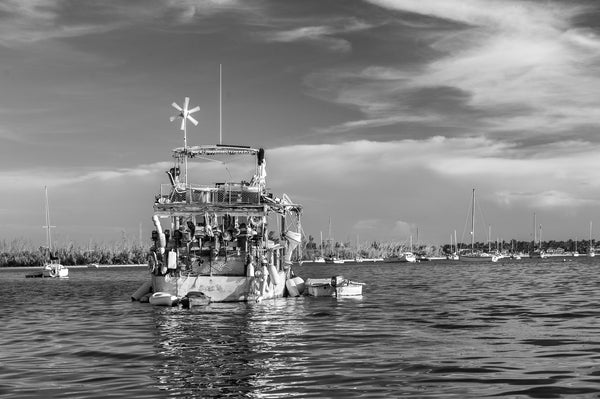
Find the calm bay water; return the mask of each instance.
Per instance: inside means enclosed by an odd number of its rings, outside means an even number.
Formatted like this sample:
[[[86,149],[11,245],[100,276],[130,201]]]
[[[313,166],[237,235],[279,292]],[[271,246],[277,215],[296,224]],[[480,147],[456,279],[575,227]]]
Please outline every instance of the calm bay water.
[[[0,315],[0,396],[6,398],[43,397],[80,398],[118,398],[213,397],[279,398],[284,397],[381,398],[385,397],[440,398],[520,397],[525,398],[600,397],[600,258],[581,257],[480,264],[439,261],[408,264],[305,265],[294,269],[301,277],[328,277],[339,274],[367,284],[362,298],[286,298],[251,304],[216,304],[194,309],[162,308],[130,301],[130,295],[147,279],[146,269],[138,267],[71,269],[69,280],[25,279],[25,269],[0,269],[2,311]]]

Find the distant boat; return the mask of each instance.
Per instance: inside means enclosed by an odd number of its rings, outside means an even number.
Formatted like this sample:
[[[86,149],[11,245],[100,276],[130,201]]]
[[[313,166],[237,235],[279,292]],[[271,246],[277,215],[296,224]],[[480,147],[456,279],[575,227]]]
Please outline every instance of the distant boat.
[[[384,263],[396,263],[407,262],[412,263],[416,262],[417,259],[415,254],[411,252],[405,252],[395,256],[390,256],[383,259]]]
[[[326,262],[324,257],[320,256],[318,256],[311,262],[318,263],[324,263]]]
[[[536,221],[536,215],[534,212],[534,217],[533,226],[534,234],[533,249],[530,251],[529,256],[531,258],[538,258],[543,259],[549,257],[541,247],[541,233],[542,229],[541,225],[539,226],[540,234],[539,242],[536,248],[536,243],[538,242],[537,238]]]
[[[412,251],[412,236],[410,236],[410,251],[405,251],[397,255],[390,256],[386,258],[384,258],[384,262],[389,263],[393,263],[404,262],[413,263],[417,261],[417,257]]]
[[[50,222],[50,215],[47,186],[44,187],[45,193],[45,216],[46,226],[42,226],[47,229],[46,236],[46,245],[47,255],[49,259],[49,262],[45,262],[42,268],[41,272],[33,273],[26,275],[26,277],[37,277],[60,278],[68,278],[69,271],[68,268],[59,263],[59,259],[53,251],[52,246],[51,228],[53,227]]]
[[[459,260],[459,256],[457,252],[456,231],[455,229],[454,232],[454,249],[452,245],[453,241],[453,237],[451,233],[450,238],[450,254],[446,255],[446,259],[451,260]]]
[[[592,244],[592,221],[590,221],[590,225],[589,242],[588,257],[595,257],[595,252],[594,248]]]
[[[464,250],[459,253],[459,260],[468,262],[497,261],[498,257],[492,255],[484,252],[475,250],[475,217],[474,213],[475,205],[475,189],[472,189],[471,217],[471,246],[470,250]]]

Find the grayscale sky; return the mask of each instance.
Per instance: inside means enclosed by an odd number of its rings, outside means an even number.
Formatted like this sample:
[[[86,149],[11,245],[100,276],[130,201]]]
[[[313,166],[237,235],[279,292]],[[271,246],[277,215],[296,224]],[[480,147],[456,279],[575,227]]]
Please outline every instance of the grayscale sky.
[[[0,239],[25,238],[41,244],[44,239],[43,187],[48,185],[54,238],[58,243],[118,240],[125,236],[137,239],[141,223],[144,238],[149,240],[153,200],[171,164],[171,149],[184,144],[178,123],[170,123],[172,101],[182,104],[185,95],[202,108],[195,115],[200,125],[188,127],[188,144],[213,144],[219,141],[219,64],[223,69],[223,143],[265,147],[268,164],[268,186],[304,205],[303,230],[318,239],[320,232],[327,236],[330,217],[335,240],[408,241],[409,237],[434,244],[448,242],[455,229],[460,240],[470,241],[468,221],[472,187],[477,189],[477,241],[486,241],[490,224],[493,239],[531,239],[534,212],[543,229],[543,239],[588,238],[591,221],[600,226],[600,132],[600,5],[597,1],[427,0],[270,0],[136,0],[5,0],[0,3],[0,185]]]

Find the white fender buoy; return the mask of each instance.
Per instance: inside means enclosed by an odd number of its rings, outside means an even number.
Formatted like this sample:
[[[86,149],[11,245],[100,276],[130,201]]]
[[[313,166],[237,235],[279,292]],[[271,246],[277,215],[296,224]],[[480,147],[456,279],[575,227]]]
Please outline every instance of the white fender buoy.
[[[291,279],[292,280],[293,280],[296,287],[299,293],[301,294],[303,293],[305,288],[305,284],[303,279],[297,276]]]
[[[286,281],[286,286],[288,293],[290,297],[297,297],[301,294],[300,293],[293,279],[289,279],[287,280]]]
[[[177,254],[174,250],[170,250],[168,254],[168,264],[167,268],[170,269],[176,269],[177,267]]]

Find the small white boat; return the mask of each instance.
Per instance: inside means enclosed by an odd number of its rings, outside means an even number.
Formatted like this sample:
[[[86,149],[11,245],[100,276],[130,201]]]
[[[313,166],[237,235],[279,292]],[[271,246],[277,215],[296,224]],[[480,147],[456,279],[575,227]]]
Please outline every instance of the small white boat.
[[[318,279],[307,279],[305,284],[307,296],[322,297],[329,297],[334,296],[338,297],[355,296],[362,296],[362,289],[365,284],[364,283],[356,282],[346,279],[341,276],[335,276],[329,279],[320,278]]]
[[[171,294],[166,292],[157,292],[151,295],[149,299],[149,303],[156,306],[172,306],[177,305],[179,301],[177,296]]]
[[[389,263],[405,263],[403,262],[413,263],[417,261],[417,259],[415,254],[411,252],[405,252],[397,256],[392,256],[385,258],[384,257],[384,262]]]
[[[51,263],[45,265],[42,271],[42,277],[47,277],[56,278],[54,277],[63,278],[68,278],[68,272],[69,272],[68,268],[58,263]]]
[[[184,308],[190,308],[200,306],[205,306],[211,303],[211,298],[206,295],[202,292],[196,291],[190,291],[180,300]]]

